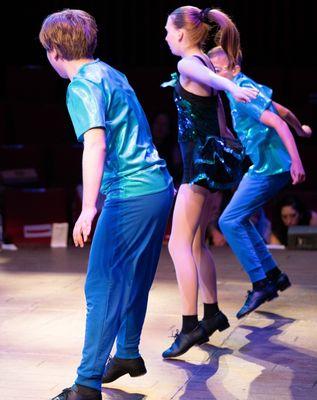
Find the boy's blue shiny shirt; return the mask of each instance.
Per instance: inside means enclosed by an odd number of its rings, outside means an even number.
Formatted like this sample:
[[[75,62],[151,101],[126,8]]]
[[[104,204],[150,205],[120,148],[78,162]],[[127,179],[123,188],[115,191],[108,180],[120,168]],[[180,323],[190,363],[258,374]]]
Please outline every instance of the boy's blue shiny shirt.
[[[106,157],[101,187],[101,192],[109,198],[122,198],[139,196],[158,192],[167,188],[172,180],[167,170],[165,161],[159,158],[157,151],[153,145],[150,129],[144,112],[133,90],[126,79],[125,75],[97,59],[82,66],[69,84],[67,92],[67,105],[78,140],[83,141],[85,132],[93,128],[104,128],[106,136]]]
[[[252,175],[256,174],[271,175],[288,171],[290,170],[291,160],[288,152],[275,129],[263,124],[260,120],[262,114],[266,109],[277,114],[272,102],[272,89],[263,85],[258,84],[242,73],[240,73],[234,77],[233,82],[242,87],[247,87],[259,89],[259,95],[249,103],[238,102],[232,97],[230,93],[226,93],[229,99],[234,129],[246,149],[246,153],[250,158],[253,164],[249,169],[248,173]]]

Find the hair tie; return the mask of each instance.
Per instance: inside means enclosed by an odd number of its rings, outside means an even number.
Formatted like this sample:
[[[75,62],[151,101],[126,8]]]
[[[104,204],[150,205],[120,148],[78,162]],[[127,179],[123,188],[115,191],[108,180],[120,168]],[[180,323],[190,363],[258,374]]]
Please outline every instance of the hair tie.
[[[209,17],[209,13],[211,9],[212,8],[206,8],[202,10],[201,10],[199,14],[199,20],[202,22],[210,25],[211,21],[210,23]]]

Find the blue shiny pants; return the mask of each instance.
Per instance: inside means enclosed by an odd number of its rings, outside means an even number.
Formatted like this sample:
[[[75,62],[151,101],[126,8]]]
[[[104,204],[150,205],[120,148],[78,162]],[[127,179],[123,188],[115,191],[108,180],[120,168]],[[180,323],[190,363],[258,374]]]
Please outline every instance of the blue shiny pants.
[[[255,212],[279,192],[290,180],[290,173],[286,172],[278,174],[266,176],[262,175],[252,176],[245,174],[230,202],[222,214],[219,220],[219,226],[230,246],[252,282],[266,278],[266,272],[275,267],[276,263],[268,250],[264,241],[250,220],[251,215]]]
[[[116,356],[122,358],[136,358],[140,356],[138,348],[147,306],[148,294],[154,278],[159,258],[166,225],[173,198],[173,185],[167,190],[154,194],[125,199],[106,200],[104,207],[98,221],[90,254],[85,289],[87,308],[85,340],[81,364],[78,369],[76,383],[100,390],[101,386],[101,380],[107,360],[116,338],[117,348]]]

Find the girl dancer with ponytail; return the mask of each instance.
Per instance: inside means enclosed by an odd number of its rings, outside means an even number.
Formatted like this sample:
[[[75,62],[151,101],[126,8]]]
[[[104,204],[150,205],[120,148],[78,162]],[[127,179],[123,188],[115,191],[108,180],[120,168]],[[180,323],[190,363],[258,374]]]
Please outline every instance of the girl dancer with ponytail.
[[[178,64],[179,77],[172,83],[175,87],[174,98],[178,110],[179,126],[178,138],[183,160],[183,180],[178,192],[174,211],[169,250],[175,266],[181,301],[183,320],[181,332],[177,334],[173,343],[163,354],[163,358],[176,357],[186,352],[194,345],[206,342],[216,330],[221,331],[229,327],[228,318],[218,309],[215,267],[211,253],[205,244],[205,234],[212,202],[210,193],[225,188],[213,173],[212,165],[217,158],[216,147],[209,146],[208,138],[220,136],[220,130],[226,130],[223,111],[217,99],[217,90],[227,90],[237,101],[248,102],[257,96],[257,89],[240,88],[228,79],[216,75],[208,57],[202,50],[210,30],[214,26],[219,27],[215,42],[225,49],[232,63],[236,58],[235,50],[239,41],[239,34],[234,24],[227,15],[218,10],[212,9],[201,10],[191,6],[177,8],[169,15],[166,26],[166,40],[172,53],[182,58]],[[199,322],[197,314],[198,288],[200,289],[204,307],[203,320]],[[209,151],[211,156],[205,158]],[[219,114],[216,106],[220,107]]]

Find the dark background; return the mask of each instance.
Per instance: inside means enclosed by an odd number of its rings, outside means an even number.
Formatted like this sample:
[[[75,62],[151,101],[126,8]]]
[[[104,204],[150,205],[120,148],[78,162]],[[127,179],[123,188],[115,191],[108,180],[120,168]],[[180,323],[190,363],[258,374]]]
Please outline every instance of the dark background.
[[[183,1],[148,1],[144,0],[120,1],[102,1],[98,0],[82,1],[51,1],[44,2],[31,1],[20,3],[13,2],[7,5],[7,11],[2,22],[7,34],[4,43],[8,45],[6,51],[7,61],[16,64],[32,64],[44,62],[44,57],[41,53],[37,38],[43,19],[50,13],[67,8],[78,8],[83,9],[96,17],[100,32],[98,55],[105,57],[110,63],[124,66],[164,66],[168,64],[173,65],[173,60],[164,44],[164,27],[168,13],[179,6],[188,4]],[[317,31],[316,26],[317,9],[316,2],[304,0],[298,3],[288,0],[267,0],[263,1],[249,0],[242,0],[222,1],[193,1],[189,4],[202,8],[207,7],[218,7],[231,16],[236,23],[241,33],[242,43],[247,63],[257,66],[276,66],[293,67],[316,66],[315,40]]]
[[[160,84],[165,81],[176,68],[177,58],[171,54],[165,41],[165,25],[168,14],[177,7],[189,4],[182,1],[112,1],[93,0],[89,1],[31,1],[20,3],[8,2],[2,14],[1,33],[0,98],[0,211],[4,219],[5,235],[10,239],[19,236],[22,242],[21,224],[46,222],[48,214],[52,222],[65,221],[74,221],[80,209],[80,202],[75,190],[76,186],[81,180],[81,147],[77,143],[65,104],[65,93],[68,82],[60,78],[50,67],[38,37],[42,22],[48,14],[67,8],[83,9],[95,16],[99,29],[99,38],[96,56],[125,73],[140,99],[151,124],[156,115],[163,112],[169,116],[171,121],[171,143],[176,141],[177,133],[175,110],[170,89],[161,89]],[[250,0],[218,1],[193,1],[189,3],[200,8],[218,7],[231,16],[240,31],[244,58],[243,71],[256,80],[273,88],[274,99],[294,111],[301,121],[312,126],[314,133],[311,139],[296,139],[307,174],[307,181],[296,189],[307,199],[315,199],[317,175],[316,161],[317,153],[317,141],[315,133],[317,125],[317,59],[315,42],[317,37],[317,1],[310,1],[270,0],[264,1]],[[37,178],[4,179],[1,170],[35,168]],[[309,206],[316,209],[315,201],[309,200]],[[39,210],[47,210],[47,215],[39,215]]]
[[[167,108],[172,112],[172,105],[164,94],[162,101],[159,83],[168,77],[175,68],[177,59],[171,55],[164,39],[165,34],[164,27],[168,13],[179,6],[187,4],[183,1],[110,1],[93,0],[89,1],[53,1],[41,2],[29,1],[18,5],[14,2],[9,4],[2,26],[3,32],[2,67],[2,89],[5,97],[12,97],[11,88],[8,84],[8,67],[14,66],[39,65],[49,69],[45,54],[38,41],[38,35],[43,19],[50,13],[67,8],[78,8],[83,9],[94,15],[99,27],[99,42],[96,55],[127,74],[139,97],[150,117],[161,108]],[[317,6],[315,1],[302,1],[298,3],[288,0],[269,0],[263,1],[249,0],[217,1],[192,1],[191,4],[200,7],[218,7],[230,15],[236,23],[240,31],[244,58],[244,71],[261,82],[273,87],[275,99],[293,107],[299,116],[315,124],[316,106],[311,105],[316,101],[317,81],[316,76],[317,58],[315,41],[317,37]],[[48,90],[55,86],[63,87],[56,74],[51,72],[51,82],[47,82],[48,88],[41,86],[41,90]],[[51,101],[55,101],[57,92],[53,91]],[[21,84],[19,90],[31,90]],[[60,91],[58,98],[63,99]],[[38,97],[44,97],[39,92]]]

